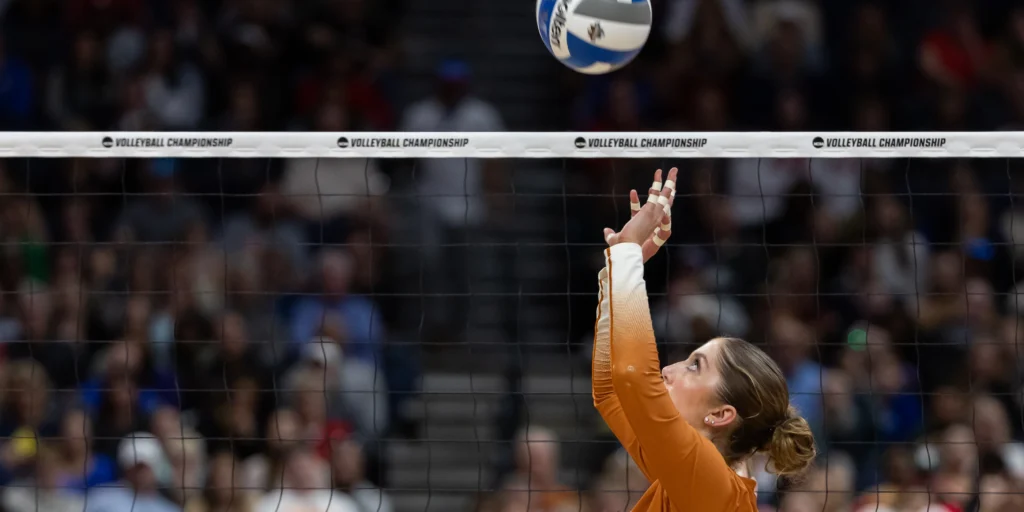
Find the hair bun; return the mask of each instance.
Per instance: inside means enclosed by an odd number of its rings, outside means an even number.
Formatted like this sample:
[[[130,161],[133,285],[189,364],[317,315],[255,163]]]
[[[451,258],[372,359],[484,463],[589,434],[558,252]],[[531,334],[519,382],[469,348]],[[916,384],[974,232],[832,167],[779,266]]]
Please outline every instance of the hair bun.
[[[786,419],[774,427],[771,440],[768,447],[770,466],[773,472],[780,475],[791,475],[801,473],[811,465],[816,456],[816,451],[814,438],[809,425],[791,406],[788,411]]]

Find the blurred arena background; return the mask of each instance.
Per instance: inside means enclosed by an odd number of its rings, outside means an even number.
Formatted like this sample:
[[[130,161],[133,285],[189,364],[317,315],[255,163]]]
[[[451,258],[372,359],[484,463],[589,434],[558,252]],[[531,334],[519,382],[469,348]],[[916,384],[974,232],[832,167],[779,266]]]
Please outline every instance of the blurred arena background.
[[[800,483],[760,478],[763,511],[983,511],[1024,510],[1024,415],[1017,263],[1024,255],[1023,166],[1015,160],[526,160],[6,159],[0,162],[0,507],[4,511],[554,512],[627,510],[647,487],[592,408],[588,375],[602,229],[625,221],[629,188],[645,189],[654,167],[681,167],[676,235],[647,271],[665,361],[721,332],[744,337],[765,347],[786,371],[794,401],[814,426],[822,452],[819,466]],[[614,76],[584,77],[561,67],[538,41],[533,2],[436,0],[0,0],[0,130],[449,131],[1021,130],[1024,124],[1024,7],[1011,0],[655,0],[655,35],[637,61]]]

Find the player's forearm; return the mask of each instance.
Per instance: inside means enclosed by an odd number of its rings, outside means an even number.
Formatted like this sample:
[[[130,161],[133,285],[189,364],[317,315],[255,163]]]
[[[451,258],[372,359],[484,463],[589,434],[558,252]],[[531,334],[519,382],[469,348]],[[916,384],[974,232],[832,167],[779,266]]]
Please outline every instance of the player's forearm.
[[[647,380],[660,385],[660,364],[658,359],[645,282],[643,278],[643,254],[638,244],[618,244],[605,251],[609,271],[608,288],[609,316],[612,359],[612,371],[613,381],[624,380]]]

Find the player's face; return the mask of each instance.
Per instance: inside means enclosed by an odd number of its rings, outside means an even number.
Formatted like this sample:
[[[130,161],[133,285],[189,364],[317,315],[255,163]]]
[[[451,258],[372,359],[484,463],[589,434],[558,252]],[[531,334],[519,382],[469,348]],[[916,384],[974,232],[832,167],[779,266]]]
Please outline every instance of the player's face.
[[[720,379],[717,363],[721,349],[720,340],[714,339],[692,352],[686,360],[675,363],[663,369],[662,376],[669,394],[675,406],[682,416],[690,425],[699,430],[705,430],[704,418],[718,405],[717,391]]]

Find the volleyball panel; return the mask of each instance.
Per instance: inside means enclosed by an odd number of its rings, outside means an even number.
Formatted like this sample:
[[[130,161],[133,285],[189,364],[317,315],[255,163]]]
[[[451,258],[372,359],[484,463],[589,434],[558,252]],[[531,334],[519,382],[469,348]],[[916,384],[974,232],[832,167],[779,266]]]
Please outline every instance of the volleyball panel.
[[[538,26],[545,46],[559,60],[568,66],[583,73],[594,74],[606,73],[623,66],[632,60],[639,52],[649,35],[651,23],[651,12],[649,2],[622,2],[599,0],[538,0],[537,7]]]

